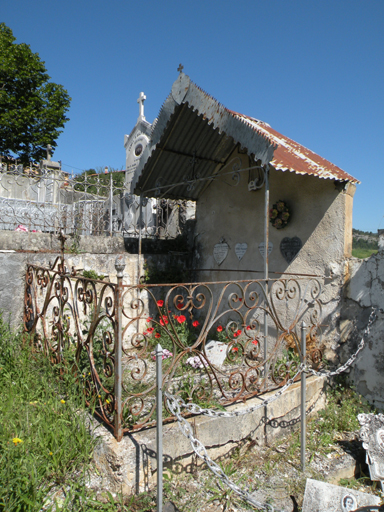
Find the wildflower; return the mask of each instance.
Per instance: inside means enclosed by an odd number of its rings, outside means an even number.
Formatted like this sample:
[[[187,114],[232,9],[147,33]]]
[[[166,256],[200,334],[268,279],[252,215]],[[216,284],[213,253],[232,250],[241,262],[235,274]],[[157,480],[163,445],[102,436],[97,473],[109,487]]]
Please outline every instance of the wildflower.
[[[161,334],[160,333],[156,333],[155,336],[155,338],[159,339],[160,337],[161,339]]]
[[[148,332],[146,331],[144,332],[143,333],[144,336],[148,334]]]
[[[54,454],[51,452],[49,452],[49,455],[52,456]]]
[[[106,399],[106,403],[109,404],[110,402],[110,400],[108,399]]]
[[[164,325],[168,324],[168,317],[167,319],[166,315],[163,315],[161,319],[160,317],[160,325],[164,326]]]
[[[242,332],[241,329],[238,329],[236,332],[236,333],[238,336],[241,335]]]
[[[242,300],[242,298],[237,299],[241,302]]]
[[[234,352],[238,352],[238,347],[233,347],[232,350]]]
[[[238,333],[236,332],[234,332],[233,335],[234,338],[238,336]]]
[[[154,330],[154,328],[152,327],[150,327],[147,329],[148,333],[152,333]]]
[[[16,437],[12,439],[12,441],[14,444],[16,446],[21,443],[23,443],[23,441],[19,438]]]
[[[149,323],[154,319],[152,317],[148,317],[146,320],[147,323]]]
[[[63,404],[65,404],[65,401],[66,400],[62,399],[59,401]]]
[[[246,329],[248,330],[252,330],[252,327],[251,326],[247,326]]]
[[[101,397],[101,395],[98,395],[99,400]]]
[[[252,341],[252,344],[257,345],[258,345],[258,340],[256,339]]]
[[[192,324],[193,327],[197,327],[199,324],[199,323],[196,319]]]
[[[181,315],[176,318],[177,322],[181,324],[185,322],[186,321],[186,317],[183,315]]]
[[[159,307],[163,307],[164,303],[164,301],[162,300],[158,300],[157,302],[157,306]]]
[[[183,309],[183,303],[179,302],[176,306],[177,309],[179,310]]]
[[[217,332],[222,332],[223,330],[223,328],[220,324],[217,328]]]

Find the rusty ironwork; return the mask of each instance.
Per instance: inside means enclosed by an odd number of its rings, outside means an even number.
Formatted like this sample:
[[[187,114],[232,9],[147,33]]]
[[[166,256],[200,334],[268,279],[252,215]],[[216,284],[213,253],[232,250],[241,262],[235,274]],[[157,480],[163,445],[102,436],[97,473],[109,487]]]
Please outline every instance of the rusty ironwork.
[[[300,343],[300,322],[304,321],[308,327],[307,344],[312,353],[311,364],[317,369],[322,361],[318,348],[321,344],[321,284],[320,279],[288,276],[278,279],[260,280],[251,280],[154,285],[123,285],[124,258],[120,256],[116,261],[117,283],[90,279],[65,266],[64,251],[49,268],[28,264],[26,275],[24,326],[34,347],[45,352],[54,364],[65,365],[74,371],[84,391],[86,403],[113,431],[119,441],[124,433],[155,425],[156,390],[155,375],[155,348],[158,342],[164,348],[163,373],[163,389],[190,401],[211,406],[226,405],[249,398],[284,385],[299,367],[301,354]],[[171,412],[165,411],[165,422],[172,418]],[[66,236],[60,235],[63,250]]]

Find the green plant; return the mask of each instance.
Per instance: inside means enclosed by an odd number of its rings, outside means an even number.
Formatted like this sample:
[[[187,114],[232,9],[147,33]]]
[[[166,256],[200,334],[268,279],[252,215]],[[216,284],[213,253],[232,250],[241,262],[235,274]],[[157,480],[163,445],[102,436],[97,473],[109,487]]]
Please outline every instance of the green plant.
[[[84,270],[82,274],[85,278],[95,280],[102,280],[106,277],[104,275],[100,274],[99,274],[94,270]]]

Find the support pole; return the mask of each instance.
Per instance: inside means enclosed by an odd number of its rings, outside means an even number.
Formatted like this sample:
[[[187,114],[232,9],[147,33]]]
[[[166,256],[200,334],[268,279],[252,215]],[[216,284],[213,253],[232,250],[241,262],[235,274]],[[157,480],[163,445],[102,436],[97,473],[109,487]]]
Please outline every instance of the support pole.
[[[266,389],[269,367],[267,362],[268,348],[268,315],[266,310],[268,305],[268,295],[269,291],[268,287],[269,271],[269,257],[268,253],[269,239],[269,166],[268,163],[264,170],[265,176],[265,200],[264,223],[264,272],[265,286],[266,306],[264,314],[264,386]]]
[[[115,400],[115,421],[114,430],[115,436],[118,442],[122,440],[123,435],[122,424],[122,320],[123,298],[123,273],[125,266],[125,259],[123,255],[118,255],[115,260],[115,267],[117,274],[117,281],[115,299],[115,311],[116,325],[114,351],[115,365],[114,364],[115,380],[114,388]]]
[[[302,471],[306,470],[305,469],[305,463],[306,441],[306,373],[304,370],[301,375],[301,463]],[[305,363],[306,359],[306,325],[304,320],[301,325],[301,363]]]
[[[163,446],[162,423],[162,407],[163,403],[162,388],[162,361],[163,349],[159,343],[156,347],[156,411],[157,433],[156,437],[157,451],[157,512],[162,512],[163,492]]]
[[[112,220],[113,202],[113,186],[112,173],[110,173],[110,220],[110,236],[114,235],[113,234],[113,224]]]

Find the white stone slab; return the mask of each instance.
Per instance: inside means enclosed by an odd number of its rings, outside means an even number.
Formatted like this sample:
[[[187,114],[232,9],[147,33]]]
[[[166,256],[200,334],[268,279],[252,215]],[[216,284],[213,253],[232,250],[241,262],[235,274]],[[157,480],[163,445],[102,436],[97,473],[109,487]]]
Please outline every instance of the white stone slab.
[[[214,258],[218,265],[220,265],[224,261],[228,254],[229,247],[227,243],[226,242],[222,242],[217,244],[214,246],[213,254]]]
[[[374,505],[380,505],[380,497],[346,488],[307,478],[303,504],[302,512],[350,512],[359,507]]]
[[[261,254],[264,259],[265,259],[265,243],[263,242],[261,242],[258,247]],[[268,256],[269,256],[273,249],[273,245],[272,242],[269,242],[268,245]]]
[[[248,247],[247,243],[237,243],[235,246],[235,253],[239,260],[239,261],[242,259],[246,252]]]
[[[227,356],[227,344],[225,343],[213,340],[210,340],[205,346],[205,352],[208,359],[212,365],[217,366],[222,366]]]
[[[358,414],[358,420],[361,426],[359,434],[361,441],[363,441],[363,447],[366,451],[366,461],[369,468],[370,476],[372,481],[384,481],[384,414]]]

